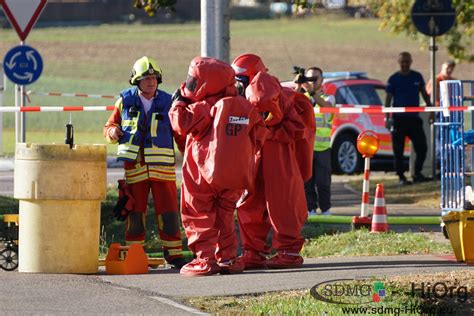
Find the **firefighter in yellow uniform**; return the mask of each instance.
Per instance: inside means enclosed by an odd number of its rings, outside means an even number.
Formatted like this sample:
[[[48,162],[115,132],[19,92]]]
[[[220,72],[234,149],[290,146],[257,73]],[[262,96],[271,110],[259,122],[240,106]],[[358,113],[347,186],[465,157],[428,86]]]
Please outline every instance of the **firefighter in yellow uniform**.
[[[134,87],[122,91],[113,111],[104,128],[104,136],[109,143],[118,143],[118,161],[124,161],[125,179],[134,202],[129,214],[120,219],[126,219],[126,244],[144,243],[146,233],[145,228],[145,218],[149,193],[152,192],[157,223],[165,259],[172,267],[180,269],[186,262],[182,254],[182,244],[178,213],[173,135],[168,115],[172,103],[171,95],[157,88],[162,81],[162,73],[155,60],[145,56],[137,60],[133,66],[130,82]]]
[[[305,183],[305,191],[308,211],[310,215],[316,214],[318,206],[322,215],[331,215],[331,201],[331,131],[333,118],[333,114],[329,114],[315,113],[316,129],[314,148],[312,178]],[[335,107],[335,100],[334,96],[324,94],[322,87],[323,77],[323,71],[317,67],[311,67],[306,70],[305,75],[304,82],[297,84],[297,89],[305,94],[311,101],[314,107]]]

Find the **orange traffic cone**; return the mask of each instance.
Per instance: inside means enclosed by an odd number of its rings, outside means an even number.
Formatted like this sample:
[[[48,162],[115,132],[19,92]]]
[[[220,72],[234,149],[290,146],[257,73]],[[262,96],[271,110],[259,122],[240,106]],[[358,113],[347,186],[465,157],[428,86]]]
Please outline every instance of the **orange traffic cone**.
[[[383,232],[388,232],[387,213],[385,203],[384,192],[384,188],[383,184],[377,184],[376,189],[374,205],[374,210],[372,220],[371,231],[372,233]]]

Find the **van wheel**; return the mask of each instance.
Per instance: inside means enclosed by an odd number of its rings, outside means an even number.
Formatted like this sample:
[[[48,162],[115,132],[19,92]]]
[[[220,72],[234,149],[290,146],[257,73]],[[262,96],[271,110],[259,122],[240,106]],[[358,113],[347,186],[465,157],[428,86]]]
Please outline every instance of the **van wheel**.
[[[340,135],[334,142],[331,150],[332,160],[332,167],[334,172],[340,174],[347,174],[360,173],[362,170],[362,157],[358,151],[356,145],[356,139],[353,135],[349,134]]]

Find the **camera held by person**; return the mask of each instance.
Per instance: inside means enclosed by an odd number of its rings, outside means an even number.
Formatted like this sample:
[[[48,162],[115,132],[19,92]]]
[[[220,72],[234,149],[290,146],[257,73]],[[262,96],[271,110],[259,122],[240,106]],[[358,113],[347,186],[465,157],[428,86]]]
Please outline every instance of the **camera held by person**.
[[[294,72],[292,73],[296,75],[296,76],[294,80],[294,83],[298,84],[302,84],[308,82],[308,78],[305,75],[306,69],[298,66],[293,66]]]

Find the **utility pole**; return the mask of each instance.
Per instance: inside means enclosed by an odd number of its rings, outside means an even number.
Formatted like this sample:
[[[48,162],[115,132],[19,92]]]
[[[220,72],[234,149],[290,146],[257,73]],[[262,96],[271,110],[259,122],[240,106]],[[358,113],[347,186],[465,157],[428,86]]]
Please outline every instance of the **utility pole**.
[[[201,3],[201,55],[205,57],[216,57],[216,36],[215,29],[216,31],[215,22],[215,4],[216,0],[202,0]]]
[[[229,0],[201,0],[201,55],[207,57],[213,57],[229,63],[229,44],[230,40],[229,25],[230,21],[229,6]]]
[[[430,62],[431,66],[430,75],[432,84],[431,99],[432,106],[436,106],[436,100],[440,97],[437,96],[436,69],[436,53],[437,49],[436,42],[436,36],[430,36],[430,47],[429,45],[430,52]],[[437,154],[436,145],[436,131],[437,127],[433,124],[430,125],[430,145],[431,167],[431,177],[436,180],[436,152]]]
[[[229,4],[229,0],[216,0],[216,11],[215,15],[216,21],[216,40],[217,58],[225,62],[229,63],[230,61],[229,57],[230,45],[230,34],[229,30],[230,19]]]

